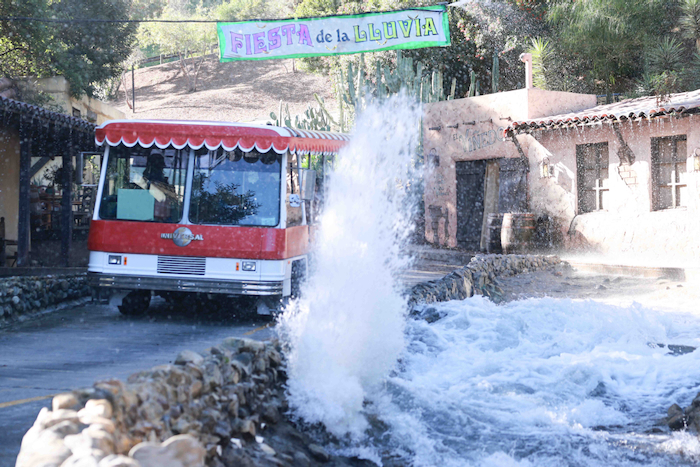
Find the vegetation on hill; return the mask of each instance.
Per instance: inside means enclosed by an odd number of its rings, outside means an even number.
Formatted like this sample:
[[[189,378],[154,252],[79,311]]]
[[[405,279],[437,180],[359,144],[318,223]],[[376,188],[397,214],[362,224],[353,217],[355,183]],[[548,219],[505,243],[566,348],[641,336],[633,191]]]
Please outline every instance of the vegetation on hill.
[[[130,55],[135,39],[136,25],[128,23],[73,22],[75,18],[102,19],[128,19],[130,2],[126,0],[23,0],[21,1],[0,1],[0,17],[51,18],[62,22],[44,22],[21,20],[14,21],[0,20],[0,75],[12,78],[28,76],[40,77],[62,75],[66,77],[74,94],[94,94],[99,84],[120,74],[122,62]]]
[[[507,0],[484,2],[465,0],[448,8],[452,46],[410,50],[403,55],[424,65],[422,71],[427,76],[439,71],[447,83],[456,82],[455,97],[521,88],[525,82],[519,57],[522,52],[533,52],[537,85],[547,89],[606,94],[662,94],[696,89],[700,83],[700,0]],[[434,4],[429,0],[25,0],[0,2],[0,17],[56,18],[67,22],[0,21],[0,75],[7,77],[65,75],[74,93],[104,96],[115,91],[120,72],[143,56],[169,54],[178,56],[188,91],[197,91],[198,70],[217,42],[215,23],[107,23],[75,22],[81,19],[100,19],[237,20],[328,15],[399,9]],[[341,73],[351,62],[355,70],[361,66],[359,56],[331,57],[302,59],[303,68],[330,76],[338,86],[342,81]],[[374,66],[376,61],[389,70],[397,69],[396,53],[382,52],[366,57],[364,66]]]

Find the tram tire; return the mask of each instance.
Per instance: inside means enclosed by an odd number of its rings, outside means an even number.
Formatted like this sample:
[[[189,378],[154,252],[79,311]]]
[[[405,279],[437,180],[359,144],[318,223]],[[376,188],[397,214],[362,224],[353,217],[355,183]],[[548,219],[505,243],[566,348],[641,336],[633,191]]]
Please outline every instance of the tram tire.
[[[127,316],[141,316],[145,314],[150,304],[151,296],[150,291],[132,291],[125,296],[122,300],[122,304],[118,308],[121,314]]]

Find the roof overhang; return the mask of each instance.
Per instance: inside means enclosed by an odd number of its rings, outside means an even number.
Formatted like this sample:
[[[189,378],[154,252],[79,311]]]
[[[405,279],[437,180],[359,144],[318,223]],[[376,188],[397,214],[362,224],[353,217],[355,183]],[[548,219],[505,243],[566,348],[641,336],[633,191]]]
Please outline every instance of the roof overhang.
[[[228,151],[239,149],[245,152],[257,151],[263,153],[272,150],[280,154],[287,152],[302,154],[334,154],[349,141],[349,135],[340,133],[290,129],[292,128],[236,123],[185,121],[125,120],[107,122],[94,130],[96,145],[116,146],[122,144],[128,147],[138,145],[145,148],[155,146],[162,149],[170,146],[181,149],[187,146],[194,149],[206,148],[212,150],[222,147]]]
[[[682,116],[700,112],[700,90],[689,92],[672,94],[663,99],[653,96],[625,100],[617,103],[602,105],[582,111],[522,121],[513,121],[504,131],[504,136],[512,136],[537,130],[548,130],[588,126],[596,124],[608,123],[612,124],[630,121],[648,120],[671,116]]]
[[[64,114],[50,111],[40,107],[0,96],[0,113],[14,113],[24,115],[30,119],[36,120],[37,124],[42,123],[50,122],[61,127],[70,128],[84,132],[91,132],[95,129],[95,124],[81,119]]]

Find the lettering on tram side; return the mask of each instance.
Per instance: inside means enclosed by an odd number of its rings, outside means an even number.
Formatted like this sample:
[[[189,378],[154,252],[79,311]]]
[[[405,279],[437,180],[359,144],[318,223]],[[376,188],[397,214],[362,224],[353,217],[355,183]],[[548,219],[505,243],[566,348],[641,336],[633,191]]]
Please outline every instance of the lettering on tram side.
[[[467,129],[464,134],[453,134],[452,137],[453,141],[459,141],[466,152],[470,152],[490,146],[503,141],[498,135],[502,134],[504,127],[500,127],[496,130],[490,130],[484,131]]]
[[[202,234],[193,234],[189,228],[184,227],[180,227],[172,233],[161,233],[160,236],[161,239],[172,239],[175,244],[182,247],[189,245],[193,241],[203,241],[203,237]]]

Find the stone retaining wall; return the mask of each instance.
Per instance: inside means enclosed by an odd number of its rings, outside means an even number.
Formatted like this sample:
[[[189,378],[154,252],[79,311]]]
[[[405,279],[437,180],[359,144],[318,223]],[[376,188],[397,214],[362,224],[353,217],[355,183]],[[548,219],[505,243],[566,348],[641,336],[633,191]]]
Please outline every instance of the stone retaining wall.
[[[20,316],[39,311],[48,307],[53,306],[65,301],[73,300],[90,295],[91,291],[88,285],[85,272],[71,275],[24,276],[0,278],[0,324],[14,320]]]
[[[263,425],[279,422],[281,411],[286,410],[284,399],[275,388],[280,386],[282,357],[276,343],[237,338],[229,338],[201,355],[190,351],[180,352],[173,365],[163,365],[132,375],[125,384],[117,379],[98,382],[91,388],[58,395],[53,398],[51,410],[43,407],[32,427],[24,436],[16,467],[63,467],[91,466],[107,467],[190,467],[206,465],[222,465],[222,457],[236,458],[230,451],[240,447],[247,440],[255,444],[258,457],[275,457],[275,450],[261,442],[256,442],[256,434]],[[309,463],[308,455],[299,453],[308,458],[295,463],[293,458],[288,459],[286,465]]]
[[[422,283],[415,286],[409,291],[409,304],[415,309],[415,305],[454,300],[461,300],[476,295],[484,295],[497,302],[501,301],[503,292],[498,283],[497,276],[509,276],[541,269],[546,269],[560,264],[561,260],[556,256],[524,255],[476,255],[467,266],[458,269],[438,280]]]

